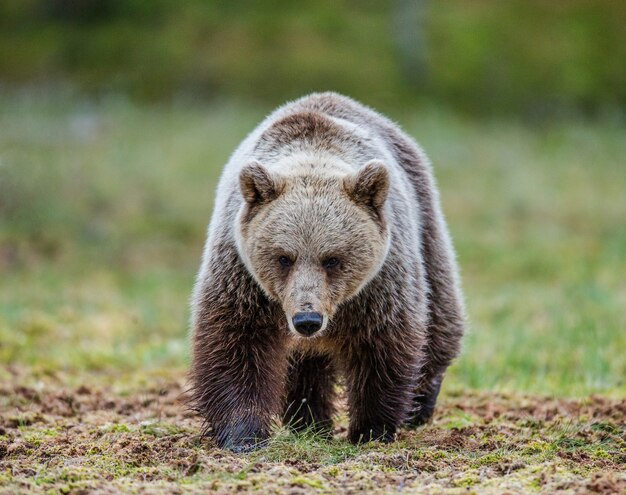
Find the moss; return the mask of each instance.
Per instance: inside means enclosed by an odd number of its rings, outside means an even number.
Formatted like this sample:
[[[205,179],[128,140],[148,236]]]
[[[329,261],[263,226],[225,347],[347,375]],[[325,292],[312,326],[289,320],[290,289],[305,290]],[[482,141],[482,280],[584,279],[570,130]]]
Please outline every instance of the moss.
[[[544,453],[552,450],[553,446],[547,442],[540,440],[535,440],[526,445],[523,449],[522,452],[523,455],[531,455],[535,454]]]
[[[325,487],[324,483],[320,480],[302,476],[295,476],[289,480],[289,485],[309,487],[319,489],[324,489]]]
[[[466,488],[472,487],[480,483],[480,479],[478,475],[474,472],[470,472],[465,474],[461,477],[453,481],[453,485],[457,487],[461,487]]]
[[[178,434],[186,431],[174,424],[169,423],[157,422],[149,422],[141,425],[141,432],[147,435],[156,437],[160,437]]]
[[[115,424],[105,427],[104,430],[105,431],[113,433],[128,433],[132,431],[130,427],[127,425],[122,423],[120,424]]]

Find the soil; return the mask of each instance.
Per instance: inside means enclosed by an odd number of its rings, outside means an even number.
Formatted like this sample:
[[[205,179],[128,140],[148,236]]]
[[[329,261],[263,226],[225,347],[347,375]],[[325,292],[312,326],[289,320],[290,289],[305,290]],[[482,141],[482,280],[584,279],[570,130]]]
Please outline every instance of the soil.
[[[473,392],[442,397],[434,422],[415,431],[403,430],[394,444],[354,447],[345,442],[345,410],[339,416],[334,440],[294,437],[281,430],[267,448],[247,455],[236,455],[216,448],[211,441],[200,437],[201,420],[184,405],[184,378],[166,381],[157,386],[119,392],[105,386],[80,386],[68,389],[60,386],[6,384],[0,386],[0,493],[118,493],[125,490],[140,493],[386,493],[390,492],[511,493],[626,493],[626,399],[595,396],[580,400]]]

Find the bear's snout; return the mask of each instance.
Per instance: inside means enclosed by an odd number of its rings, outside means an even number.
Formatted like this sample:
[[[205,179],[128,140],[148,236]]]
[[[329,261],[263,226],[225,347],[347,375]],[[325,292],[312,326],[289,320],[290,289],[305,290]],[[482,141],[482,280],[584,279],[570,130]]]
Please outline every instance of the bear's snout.
[[[308,337],[320,330],[323,324],[323,318],[321,314],[316,312],[300,312],[295,314],[292,320],[293,325],[297,332]]]

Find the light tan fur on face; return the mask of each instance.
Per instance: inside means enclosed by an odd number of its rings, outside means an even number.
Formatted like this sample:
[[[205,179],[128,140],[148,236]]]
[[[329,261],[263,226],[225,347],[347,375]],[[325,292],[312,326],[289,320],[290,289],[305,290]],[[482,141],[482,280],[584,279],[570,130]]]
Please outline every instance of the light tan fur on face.
[[[290,329],[296,333],[291,320],[297,312],[312,311],[321,313],[324,320],[322,328],[314,335],[321,336],[340,304],[354,296],[377,273],[384,261],[389,245],[389,234],[385,219],[384,206],[388,190],[388,176],[385,167],[379,162],[369,163],[356,173],[347,173],[345,167],[311,163],[305,160],[293,163],[291,168],[277,167],[284,175],[272,174],[257,162],[244,167],[240,175],[240,185],[246,203],[239,216],[238,246],[243,258],[257,281],[268,295],[282,305]],[[339,265],[332,268],[325,267],[325,262],[332,258],[339,260]],[[279,261],[282,256],[294,262],[292,266],[284,268]]]

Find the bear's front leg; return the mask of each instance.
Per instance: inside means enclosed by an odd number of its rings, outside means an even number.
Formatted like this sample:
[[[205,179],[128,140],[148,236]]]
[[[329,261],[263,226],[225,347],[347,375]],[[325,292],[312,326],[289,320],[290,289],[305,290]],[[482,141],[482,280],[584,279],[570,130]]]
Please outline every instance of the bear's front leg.
[[[353,444],[377,440],[385,442],[393,441],[397,430],[406,420],[412,408],[412,401],[419,370],[420,348],[410,343],[405,346],[400,345],[392,339],[387,338],[378,343],[370,342],[351,348],[347,354],[346,375],[350,415],[348,438]]]
[[[197,318],[194,339],[193,363],[191,372],[193,401],[195,407],[205,419],[205,432],[214,438],[218,446],[238,452],[245,452],[259,447],[269,436],[274,419],[280,412],[287,358],[285,337],[261,314],[249,313],[244,320],[241,313],[231,314],[227,319],[217,305],[208,305],[209,309]]]

